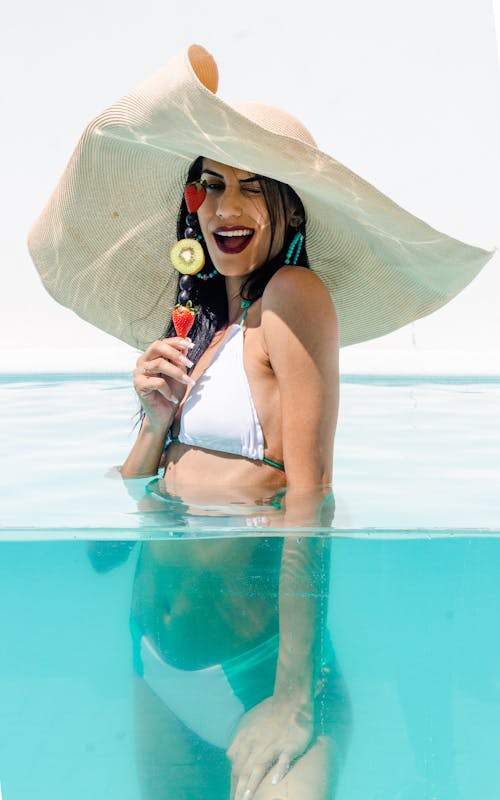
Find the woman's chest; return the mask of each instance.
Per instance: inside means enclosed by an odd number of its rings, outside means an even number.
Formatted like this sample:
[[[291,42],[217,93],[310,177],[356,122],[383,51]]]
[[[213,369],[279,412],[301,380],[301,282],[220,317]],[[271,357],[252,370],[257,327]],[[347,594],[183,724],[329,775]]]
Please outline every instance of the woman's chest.
[[[279,398],[275,377],[263,346],[260,329],[255,327],[245,330],[234,324],[221,336],[216,333],[216,339],[202,356],[191,373],[195,383],[180,406],[174,425],[174,436],[181,430],[181,441],[200,444],[209,448],[261,458],[263,442],[269,439],[268,433],[279,418]]]

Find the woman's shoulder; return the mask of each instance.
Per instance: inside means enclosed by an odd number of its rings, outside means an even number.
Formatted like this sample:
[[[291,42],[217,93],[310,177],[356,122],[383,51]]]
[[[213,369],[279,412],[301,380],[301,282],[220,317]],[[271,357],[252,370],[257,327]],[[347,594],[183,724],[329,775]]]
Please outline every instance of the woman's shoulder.
[[[311,269],[299,266],[289,266],[285,265],[276,272],[269,281],[265,288],[262,299],[262,311],[273,311],[286,321],[297,319],[298,314],[301,320],[321,315],[325,315],[329,318],[335,318],[335,311],[333,302],[328,290],[322,281]]]
[[[339,347],[339,331],[335,309],[328,290],[319,277],[308,268],[293,266],[284,266],[270,280],[263,295],[261,325],[263,349],[276,375],[288,381],[293,372],[295,384],[297,376],[322,375],[326,380],[325,386],[330,385]]]

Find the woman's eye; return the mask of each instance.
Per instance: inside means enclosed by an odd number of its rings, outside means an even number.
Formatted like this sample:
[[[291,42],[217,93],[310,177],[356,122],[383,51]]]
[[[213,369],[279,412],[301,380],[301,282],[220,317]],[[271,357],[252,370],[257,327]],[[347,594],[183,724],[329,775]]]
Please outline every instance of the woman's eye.
[[[218,182],[206,182],[206,188],[208,192],[220,192],[225,190],[225,184]],[[255,185],[256,186],[242,186],[241,189],[243,192],[253,194],[261,194],[261,190],[259,186]]]

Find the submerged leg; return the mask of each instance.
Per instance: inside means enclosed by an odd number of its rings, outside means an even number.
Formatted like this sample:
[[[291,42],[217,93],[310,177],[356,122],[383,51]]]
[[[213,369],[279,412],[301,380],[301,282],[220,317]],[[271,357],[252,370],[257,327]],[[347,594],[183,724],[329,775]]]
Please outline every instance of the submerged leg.
[[[266,777],[255,794],[253,800],[333,800],[335,793],[335,785],[339,770],[335,768],[336,756],[336,750],[333,740],[328,736],[320,736],[310,748],[293,766],[286,777],[276,786],[271,785],[270,775]]]
[[[142,800],[222,800],[229,797],[230,775],[230,766],[227,758],[221,749],[207,743],[194,734],[174,715],[140,677],[134,675],[135,695],[135,721],[137,761]]]

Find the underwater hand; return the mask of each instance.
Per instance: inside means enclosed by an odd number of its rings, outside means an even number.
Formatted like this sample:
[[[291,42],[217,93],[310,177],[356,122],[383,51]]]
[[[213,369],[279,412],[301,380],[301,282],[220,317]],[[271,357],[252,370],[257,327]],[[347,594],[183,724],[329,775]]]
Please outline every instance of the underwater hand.
[[[232,784],[236,785],[233,800],[250,800],[267,774],[273,771],[268,783],[277,784],[286,775],[294,761],[305,753],[312,741],[314,725],[313,720],[313,702],[299,701],[296,697],[274,696],[266,699],[246,713],[239,724],[237,732],[227,752],[228,756],[232,762]]]

